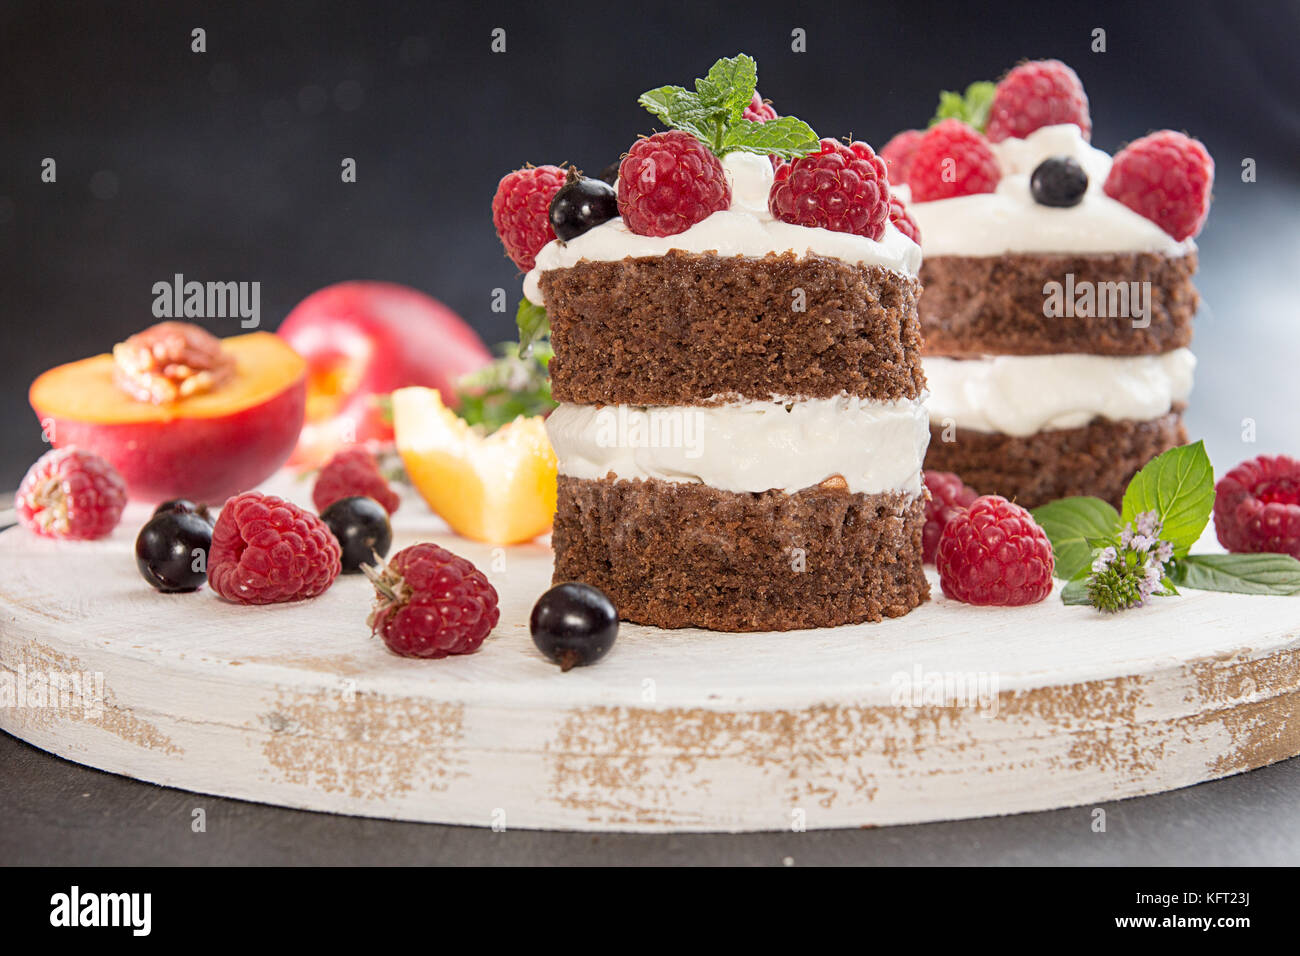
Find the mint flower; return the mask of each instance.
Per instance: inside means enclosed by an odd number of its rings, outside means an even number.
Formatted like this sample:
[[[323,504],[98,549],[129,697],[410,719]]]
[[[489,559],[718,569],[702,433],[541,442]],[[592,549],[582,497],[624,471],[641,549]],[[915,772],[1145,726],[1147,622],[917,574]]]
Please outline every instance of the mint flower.
[[[1173,558],[1174,548],[1172,543],[1160,539],[1162,522],[1155,510],[1139,513],[1121,532],[1117,542],[1103,547],[1096,555],[1086,582],[1089,602],[1103,612],[1115,612],[1145,605],[1150,597],[1176,593],[1168,577],[1166,566]]]

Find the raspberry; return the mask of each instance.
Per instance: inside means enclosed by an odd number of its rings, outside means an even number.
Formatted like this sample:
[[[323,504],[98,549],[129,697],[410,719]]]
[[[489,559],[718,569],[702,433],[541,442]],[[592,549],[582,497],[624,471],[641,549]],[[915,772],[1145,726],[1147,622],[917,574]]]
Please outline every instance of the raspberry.
[[[1008,138],[1023,138],[1041,127],[1071,123],[1079,127],[1085,140],[1090,139],[1091,129],[1088,100],[1077,74],[1067,65],[1057,60],[1027,61],[1011,70],[997,85],[985,131],[990,142],[999,142]]]
[[[353,446],[337,452],[322,469],[313,488],[313,502],[318,513],[342,498],[357,496],[369,497],[377,502],[391,515],[398,509],[400,498],[391,488],[383,476],[373,455],[363,447]]]
[[[108,535],[117,526],[126,503],[126,485],[113,466],[100,456],[69,446],[47,452],[31,466],[21,483],[15,499],[15,509],[19,523],[41,536],[81,540],[97,539]]]
[[[693,135],[673,129],[637,140],[620,164],[618,183],[618,208],[627,227],[638,235],[665,236],[678,234],[716,211],[728,208],[731,200],[730,188],[719,159]]]
[[[228,601],[244,604],[280,603],[315,597],[329,588],[341,570],[341,548],[335,537],[319,518],[296,505],[274,496],[247,491],[226,501],[212,531],[212,544],[208,556],[208,577],[212,590]]]
[[[366,570],[376,588],[376,600],[368,622],[374,632],[378,632],[390,650],[404,657],[436,658],[475,652],[499,620],[498,594],[480,570],[468,561],[433,543],[420,543],[397,552],[382,571]]]
[[[919,228],[917,224],[901,201],[891,196],[889,207],[889,216],[890,220],[900,232],[919,245],[921,241]]]
[[[820,151],[783,164],[777,169],[769,197],[769,209],[774,217],[787,223],[861,235],[876,241],[883,236],[889,213],[889,188],[885,164],[866,143],[855,142],[847,146],[832,139],[821,139]]]
[[[1164,130],[1136,140],[1116,155],[1103,188],[1106,194],[1154,223],[1178,241],[1196,235],[1202,227],[1208,213],[1214,176],[1214,161],[1200,142],[1181,133]]]
[[[973,503],[978,496],[977,492],[965,485],[957,475],[949,472],[937,472],[925,471],[924,482],[929,495],[926,505],[926,521],[923,532],[923,562],[934,563],[941,535],[948,523]]]
[[[557,166],[545,165],[538,167],[527,167],[510,173],[501,179],[492,203],[493,223],[509,257],[521,270],[528,271],[534,267],[536,256],[544,245],[556,238],[549,219],[549,207],[551,200],[565,182],[566,172]]]
[[[760,94],[755,90],[749,106],[745,108],[742,114],[743,119],[753,122],[763,123],[769,120],[778,118],[776,111],[769,103],[764,102]]]
[[[908,173],[912,202],[924,202],[995,191],[1001,176],[999,166],[987,140],[973,128],[957,119],[951,118],[941,121],[926,132],[914,151]]]
[[[1273,552],[1287,554],[1300,559],[1300,460],[1285,456],[1262,456],[1241,463],[1217,483],[1214,507],[1215,530],[1219,541],[1228,551],[1235,553]]]
[[[908,182],[908,175],[915,150],[924,134],[923,130],[906,130],[895,134],[878,154],[885,162],[890,184],[904,184]]]
[[[1050,542],[1042,529],[1025,509],[996,494],[980,497],[949,520],[940,537],[936,561],[943,593],[954,600],[974,605],[1017,606],[1040,602],[1051,592],[1054,561]]]

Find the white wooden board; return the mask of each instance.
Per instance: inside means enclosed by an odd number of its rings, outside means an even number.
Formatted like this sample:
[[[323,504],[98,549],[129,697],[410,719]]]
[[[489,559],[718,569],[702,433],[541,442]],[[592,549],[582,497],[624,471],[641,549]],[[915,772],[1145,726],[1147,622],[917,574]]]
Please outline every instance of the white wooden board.
[[[132,537],[148,512],[134,505],[116,534],[102,543],[70,544],[40,540],[18,527],[0,535],[0,666],[33,687],[56,675],[103,675],[102,706],[90,695],[53,706],[10,700],[0,708],[0,728],[67,759],[156,783],[263,802],[350,814],[487,826],[608,830],[767,830],[875,825],[980,816],[1085,804],[1165,790],[1253,768],[1300,753],[1300,600],[1192,592],[1113,618],[1050,600],[1025,609],[975,609],[936,597],[902,620],[827,630],[744,635],[623,625],[617,646],[599,665],[562,674],[533,649],[526,623],[533,602],[549,584],[551,554],[543,543],[498,550],[453,537],[408,490],[398,517],[395,547],[435,539],[483,567],[502,595],[501,624],[477,655],[430,662],[396,658],[365,627],[370,588],[363,578],[345,577],[315,602],[257,608],[226,605],[208,591],[168,597],[149,590],[133,567]],[[935,679],[973,691],[961,707],[934,700]],[[309,489],[281,477],[271,489],[305,501]]]

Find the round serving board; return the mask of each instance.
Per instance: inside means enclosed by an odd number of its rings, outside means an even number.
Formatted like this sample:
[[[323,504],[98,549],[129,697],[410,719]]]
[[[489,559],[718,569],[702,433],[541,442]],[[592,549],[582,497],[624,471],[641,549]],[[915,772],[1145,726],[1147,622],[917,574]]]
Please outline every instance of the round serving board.
[[[754,635],[624,626],[613,652],[597,666],[562,673],[536,653],[528,634],[528,611],[550,581],[551,553],[544,544],[495,549],[451,536],[408,489],[397,517],[395,548],[435,539],[478,564],[501,592],[501,623],[477,654],[440,661],[406,660],[389,653],[364,623],[372,589],[362,577],[348,576],[315,601],[267,607],[225,605],[209,591],[167,597],[149,590],[133,567],[132,538],[148,511],[134,505],[112,538],[95,543],[52,543],[15,527],[0,536],[0,728],[70,760],[159,784],[264,802],[340,813],[499,827],[664,831],[826,828],[950,819],[1088,804],[1175,788],[1260,766],[1300,752],[1300,600],[1193,592],[1115,617],[1049,600],[1028,609],[975,609],[936,597],[903,619],[823,630]],[[39,702],[51,676],[84,684],[86,693]],[[269,489],[305,502],[309,488],[281,475]]]

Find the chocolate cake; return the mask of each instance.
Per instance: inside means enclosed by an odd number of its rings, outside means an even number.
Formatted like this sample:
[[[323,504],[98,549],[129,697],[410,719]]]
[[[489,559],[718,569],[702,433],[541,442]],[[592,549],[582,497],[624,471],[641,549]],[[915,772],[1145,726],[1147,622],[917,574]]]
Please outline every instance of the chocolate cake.
[[[955,166],[954,176],[972,175],[968,186],[927,183],[927,161],[903,156],[899,162],[910,186],[908,210],[919,226],[924,256],[920,310],[932,432],[926,468],[954,472],[980,493],[999,493],[1031,508],[1066,495],[1095,495],[1118,504],[1129,478],[1153,457],[1187,440],[1180,416],[1190,393],[1195,360],[1189,349],[1199,297],[1191,281],[1198,264],[1193,236],[1208,209],[1209,182],[1188,183],[1186,166],[1160,171],[1161,161],[1190,164],[1203,155],[1212,182],[1212,163],[1199,143],[1175,133],[1152,134],[1170,138],[1125,168],[1160,172],[1155,189],[1175,189],[1189,216],[1200,214],[1195,226],[1169,220],[1183,212],[1172,199],[1135,195],[1133,183],[1117,183],[1110,173],[1124,162],[1088,144],[1088,101],[1074,72],[1057,61],[1036,61],[1017,67],[995,88],[987,137],[966,133],[968,168],[985,156],[978,176]],[[912,157],[922,157],[938,135],[934,129],[918,136]],[[982,131],[978,108],[963,114],[962,121]]]
[[[729,193],[726,205],[679,232],[663,236],[637,233],[622,216],[541,248],[523,286],[527,299],[546,308],[554,353],[550,368],[553,396],[561,403],[546,422],[559,467],[558,506],[553,535],[556,582],[579,580],[606,591],[625,620],[665,628],[698,627],[729,631],[762,631],[835,626],[904,615],[929,597],[922,561],[924,506],[921,466],[929,436],[918,314],[920,249],[890,221],[876,237],[781,221],[768,209],[775,173],[767,155],[731,151],[720,158]]]

